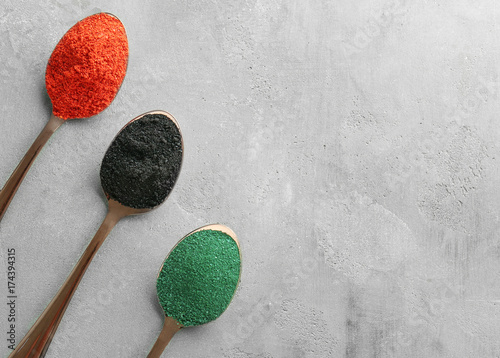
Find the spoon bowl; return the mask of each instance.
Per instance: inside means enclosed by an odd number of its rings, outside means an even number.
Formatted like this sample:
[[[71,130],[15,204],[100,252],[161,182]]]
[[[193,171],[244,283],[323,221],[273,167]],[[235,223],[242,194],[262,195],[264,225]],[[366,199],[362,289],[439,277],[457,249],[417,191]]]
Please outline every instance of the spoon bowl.
[[[241,256],[240,245],[236,235],[230,228],[219,224],[212,224],[200,228],[188,234],[175,245],[168,255],[159,271],[157,279],[157,289],[159,301],[165,313],[164,325],[157,340],[149,353],[148,358],[158,358],[162,353],[174,335],[184,327],[201,325],[216,319],[226,310],[234,296],[241,277]]]
[[[173,182],[169,181],[169,192],[163,192],[161,197],[157,198],[154,206],[140,205],[133,207],[122,202],[124,192],[116,191],[113,185],[111,191],[104,190],[108,201],[108,212],[100,227],[76,265],[60,289],[32,327],[8,358],[44,357],[54,335],[67,307],[85,272],[100,247],[110,232],[120,219],[127,216],[142,214],[153,210],[166,200],[172,190],[181,168],[183,148],[182,137],[177,123],[173,116],[166,112],[160,111],[153,111],[142,114],[130,121],[117,135],[106,152],[101,169],[101,181],[103,185],[109,179],[103,169],[110,166],[109,156],[115,154],[121,148],[126,147],[128,142],[135,134],[129,130],[142,123],[151,122],[151,118],[158,120],[153,125],[167,125],[175,130],[179,143],[175,143],[175,147],[179,147],[180,152],[175,157],[178,162],[174,167],[176,172],[171,174],[174,178]],[[146,156],[138,155],[142,159],[142,163],[151,164]],[[136,141],[148,140],[144,137],[136,137]],[[145,188],[136,187],[134,191],[139,192]],[[124,151],[134,157],[134,151]],[[141,181],[137,180],[135,184],[141,186]],[[159,169],[161,163],[156,163]],[[152,148],[158,150],[162,148]]]

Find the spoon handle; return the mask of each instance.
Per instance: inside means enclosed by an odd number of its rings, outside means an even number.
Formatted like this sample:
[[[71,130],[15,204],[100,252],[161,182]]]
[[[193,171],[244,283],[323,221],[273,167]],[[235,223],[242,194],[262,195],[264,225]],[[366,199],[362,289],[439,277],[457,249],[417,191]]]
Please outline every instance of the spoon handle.
[[[62,317],[87,268],[98,250],[111,230],[124,215],[122,211],[110,201],[110,205],[107,215],[99,229],[74,268],[60,289],[25,336],[19,343],[16,348],[9,356],[9,358],[33,358],[44,357]]]
[[[170,317],[166,316],[165,318],[163,327],[158,338],[147,357],[148,358],[159,358],[166,347],[172,338],[183,326],[179,324],[176,320]]]
[[[27,152],[0,192],[0,222],[16,192],[31,166],[33,162],[45,144],[51,136],[64,122],[64,120],[52,114],[48,122]]]

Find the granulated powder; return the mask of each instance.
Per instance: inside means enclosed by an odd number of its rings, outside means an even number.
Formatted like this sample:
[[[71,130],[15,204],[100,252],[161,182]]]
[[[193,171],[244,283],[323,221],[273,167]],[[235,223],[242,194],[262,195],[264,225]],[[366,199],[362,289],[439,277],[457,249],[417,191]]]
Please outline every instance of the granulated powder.
[[[64,119],[75,118],[86,118],[97,114],[109,106],[116,95],[124,78],[126,72],[128,59],[128,43],[125,29],[119,19],[109,14],[100,13],[88,17],[75,24],[62,38],[56,46],[48,62],[46,70],[46,88],[53,105],[53,113],[60,118]]]
[[[220,316],[228,306],[233,296],[239,281],[241,262],[239,248],[235,241],[227,234],[217,230],[202,230],[189,235],[177,244],[165,261],[157,281],[157,290],[159,301],[166,315],[175,319],[184,326],[194,326],[209,322]]]
[[[180,172],[183,154],[181,133],[175,123],[165,115],[159,114],[148,114],[130,123],[117,135],[105,154],[100,170],[101,183],[105,193],[115,200],[126,206],[138,209],[153,208],[161,204],[170,193]]]

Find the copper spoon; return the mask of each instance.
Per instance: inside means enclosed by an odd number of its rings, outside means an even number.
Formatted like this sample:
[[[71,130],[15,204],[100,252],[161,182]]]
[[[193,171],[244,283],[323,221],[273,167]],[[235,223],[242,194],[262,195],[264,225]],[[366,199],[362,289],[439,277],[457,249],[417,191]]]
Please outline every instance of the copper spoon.
[[[147,357],[148,358],[159,358],[166,347],[175,334],[185,327],[174,318],[165,315],[164,325],[155,343]],[[219,231],[224,233],[231,237],[236,243],[240,252],[240,263],[241,261],[241,256],[240,245],[236,235],[231,229],[223,225],[217,224],[212,224],[200,228],[191,232],[179,241],[170,252],[165,261],[166,261],[172,252],[180,242],[197,232],[206,230]],[[158,279],[163,268],[164,262],[159,271],[158,275]],[[236,291],[237,283],[233,290]],[[221,315],[224,312],[220,312]],[[241,275],[241,268],[240,273]]]
[[[53,133],[66,121],[52,113],[50,118],[47,124],[36,139],[14,171],[0,192],[0,221],[1,221],[9,205],[30,168],[36,158]],[[105,109],[109,104],[101,101],[101,98],[95,99],[102,102],[91,115],[95,115]],[[51,59],[60,55],[60,51],[58,51],[58,46],[56,46],[47,65],[47,69],[49,69]],[[62,103],[58,103],[58,99],[51,98],[54,104],[62,105]],[[65,35],[70,34],[75,28],[75,24]],[[68,97],[76,96],[78,97],[76,93],[68,93]],[[116,91],[119,89],[113,88],[109,91]],[[87,19],[86,18],[77,23],[77,25]],[[89,115],[82,115],[82,118],[91,116]],[[109,93],[103,93],[104,96],[109,96]],[[112,16],[117,19],[113,14],[105,14]],[[64,39],[64,35],[63,37],[59,43]],[[120,86],[121,82],[117,85]]]
[[[133,208],[122,204],[116,200],[112,199],[109,193],[105,193],[108,200],[108,212],[102,224],[92,240],[76,265],[60,289],[34,324],[25,336],[19,343],[16,348],[9,356],[9,358],[44,357],[54,335],[67,307],[83,276],[90,263],[107,236],[120,219],[127,216],[145,213],[157,207]],[[152,111],[139,116],[134,119],[125,126],[115,138],[110,147],[119,139],[124,130],[133,123],[142,119],[146,116],[152,114],[158,114],[166,117],[175,124],[180,136],[180,144],[183,152],[182,138],[178,124],[173,116],[166,112],[160,111]],[[180,171],[182,160],[182,155],[178,164],[178,172],[173,174],[176,180]],[[164,202],[170,193],[169,191],[163,199]]]

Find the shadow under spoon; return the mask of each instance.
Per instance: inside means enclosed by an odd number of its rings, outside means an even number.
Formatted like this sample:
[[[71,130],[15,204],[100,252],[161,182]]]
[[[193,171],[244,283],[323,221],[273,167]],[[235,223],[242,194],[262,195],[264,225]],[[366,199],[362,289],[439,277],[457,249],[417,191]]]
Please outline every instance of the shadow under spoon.
[[[106,152],[101,167],[101,184],[108,200],[108,213],[99,229],[76,265],[58,292],[25,336],[8,358],[44,357],[63,315],[87,268],[108,234],[120,219],[126,216],[145,213],[161,205],[167,198],[174,186],[181,169],[183,153],[183,142],[179,127],[173,116],[164,111],[152,111],[139,116],[127,124],[117,135]]]
[[[95,115],[107,108],[116,95],[124,79],[128,60],[128,42],[123,24],[114,15],[106,13],[99,13],[85,18],[73,26],[61,39],[53,51],[47,64],[46,73],[46,88],[53,105],[52,113],[48,122],[18,165],[0,192],[0,221],[37,156],[52,135],[67,120],[74,118],[87,118]],[[89,58],[99,58],[102,68],[98,68],[90,62]],[[102,76],[113,79],[107,81],[105,87],[102,82]],[[74,67],[78,67],[80,71],[76,72]],[[85,106],[80,105],[85,102]]]
[[[159,358],[174,335],[184,327],[196,326],[210,322],[219,317],[230,304],[239,283],[241,275],[241,257],[240,246],[235,233],[228,227],[218,224],[212,224],[200,228],[190,233],[178,242],[168,255],[159,271],[156,285],[159,302],[165,312],[165,318],[163,328],[158,337],[147,358]]]

